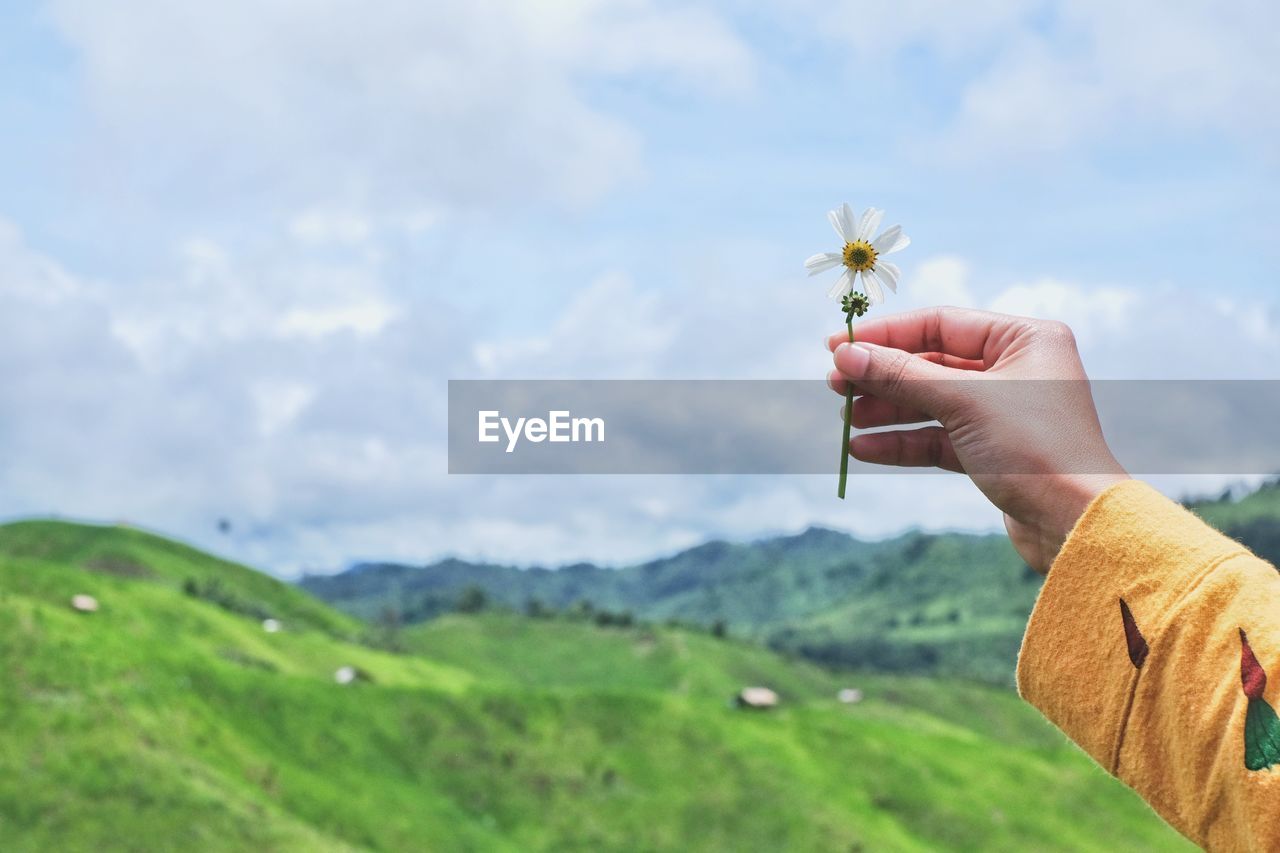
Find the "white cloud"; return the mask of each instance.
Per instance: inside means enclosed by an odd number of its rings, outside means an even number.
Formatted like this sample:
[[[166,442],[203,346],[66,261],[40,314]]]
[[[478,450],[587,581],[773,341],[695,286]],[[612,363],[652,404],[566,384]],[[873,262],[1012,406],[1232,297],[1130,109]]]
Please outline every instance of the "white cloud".
[[[354,305],[383,289],[376,265],[357,268],[349,261],[329,267],[294,251],[283,233],[266,270],[247,270],[238,255],[206,239],[190,240],[180,247],[171,275],[126,285],[88,283],[25,244],[15,228],[0,227],[0,405],[10,416],[0,428],[0,442],[11,461],[0,472],[1,514],[58,513],[105,519],[127,518],[206,542],[211,519],[225,514],[279,542],[280,531],[339,518],[350,524],[365,516],[428,503],[423,496],[441,485],[431,474],[442,471],[443,382],[422,372],[421,364],[448,374],[464,325],[437,310],[404,312],[405,324],[323,317],[325,305]],[[310,305],[309,327],[287,328]],[[277,548],[270,562],[288,563]]]
[[[665,359],[683,318],[674,313],[671,304],[656,293],[641,291],[628,276],[617,272],[603,274],[574,294],[568,301],[558,319],[541,334],[534,336],[483,340],[474,345],[474,357],[485,376],[533,378],[650,378]]]
[[[292,424],[315,395],[314,389],[307,385],[299,382],[282,382],[269,380],[255,381],[251,386],[251,393],[257,412],[257,421],[259,432],[268,436]]]
[[[1063,150],[1081,140],[1123,141],[1135,126],[1227,135],[1256,146],[1258,134],[1273,135],[1280,112],[1280,81],[1273,72],[1275,54],[1280,47],[1280,6],[1259,0],[1226,3],[1197,0],[1172,4],[1147,0],[1119,4],[1098,0],[1075,0],[1054,4],[1051,26],[1037,27],[1027,23],[1005,45],[987,71],[969,82],[961,107],[959,134],[987,150]]]
[[[75,299],[86,287],[54,261],[26,248],[20,228],[13,222],[0,217],[0,286],[4,295],[10,299],[22,299],[43,307],[51,307]]]
[[[859,59],[881,62],[903,49],[924,45],[952,58],[984,53],[1008,34],[1025,25],[1028,17],[1042,5],[1036,0],[977,0],[965,3],[941,3],[936,0],[900,0],[894,3],[869,3],[864,0],[804,0],[791,5],[811,19],[816,19],[816,32],[850,45]]]
[[[382,280],[377,255],[321,256],[276,240],[272,250],[247,262],[206,237],[183,240],[177,251],[178,268],[169,275],[113,288],[109,305],[112,332],[148,365],[169,364],[198,352],[207,352],[242,341],[297,338],[312,339],[349,332],[363,337],[378,333],[402,312]]]
[[[395,316],[396,310],[391,305],[375,298],[364,301],[352,301],[345,304],[307,308],[290,308],[280,319],[276,327],[277,332],[284,337],[319,337],[347,330],[365,336],[375,334],[383,329]]]
[[[942,256],[923,260],[916,269],[908,285],[903,288],[903,293],[913,304],[923,306],[938,305],[967,306],[977,304],[969,285],[970,268],[965,260],[955,256]]]
[[[112,151],[136,174],[138,185],[184,181],[200,173],[199,197],[217,195],[243,206],[249,197],[308,203],[321,194],[376,200],[380,206],[415,210],[424,199],[453,206],[550,199],[573,203],[587,202],[639,173],[641,140],[634,129],[583,96],[584,77],[616,75],[717,92],[741,90],[750,84],[753,63],[749,51],[723,20],[703,7],[636,0],[536,4],[507,0],[449,3],[392,2],[373,4],[328,0],[302,5],[286,0],[241,0],[199,5],[142,0],[103,4],[89,0],[55,0],[56,20],[78,55],[92,104],[104,126],[93,152]],[[362,227],[330,220],[298,222],[300,234],[351,239]]]
[[[298,214],[289,224],[290,233],[300,241],[310,244],[321,244],[332,243],[342,245],[358,245],[369,239],[373,230],[373,225],[367,216],[353,210],[329,209],[318,207],[311,207]]]
[[[1059,155],[1102,144],[1131,142],[1136,128],[1155,133],[1174,131],[1227,137],[1264,151],[1278,128],[1280,80],[1274,72],[1274,57],[1280,48],[1280,6],[1268,0],[1186,0],[1182,2],[1083,0],[984,0],[962,4],[914,0],[880,4],[851,0],[799,0],[787,5],[782,24],[850,48],[849,86],[894,96],[888,103],[911,104],[921,93],[932,103],[940,90],[948,93],[941,115],[931,110],[932,127],[943,132],[923,144],[919,132],[906,143],[926,146],[930,156],[966,160],[1015,154]],[[921,55],[939,63],[956,91],[932,81],[928,92],[910,92],[914,74],[896,72],[894,62],[916,71]]]
[[[566,66],[613,75],[630,75],[656,72],[714,93],[741,93],[754,81],[753,60],[748,50],[722,18],[708,8],[690,4],[667,5],[641,0],[577,0],[573,2],[536,5],[515,2],[508,9],[519,18],[519,26],[537,43],[543,54]]]

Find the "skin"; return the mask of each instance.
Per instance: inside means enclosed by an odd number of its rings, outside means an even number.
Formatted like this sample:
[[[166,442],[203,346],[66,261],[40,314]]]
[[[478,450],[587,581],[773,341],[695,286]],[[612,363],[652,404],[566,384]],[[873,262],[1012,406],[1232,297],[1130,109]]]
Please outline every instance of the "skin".
[[[827,382],[842,398],[852,382],[855,394],[851,423],[858,429],[896,427],[855,436],[850,443],[851,454],[860,461],[884,465],[932,467],[966,474],[1003,515],[1013,546],[1032,568],[1045,574],[1075,523],[1095,496],[1128,476],[1107,447],[1073,334],[1063,323],[944,306],[868,320],[855,326],[853,345],[844,329],[826,340],[836,365]],[[1050,380],[1022,384],[997,380]],[[929,427],[895,428],[933,422]]]

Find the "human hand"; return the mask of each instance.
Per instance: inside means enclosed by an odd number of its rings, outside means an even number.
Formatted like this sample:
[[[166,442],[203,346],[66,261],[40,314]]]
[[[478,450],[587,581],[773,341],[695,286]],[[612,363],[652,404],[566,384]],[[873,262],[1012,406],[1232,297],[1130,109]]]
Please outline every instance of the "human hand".
[[[941,425],[861,434],[850,440],[851,455],[862,461],[876,464],[938,468],[965,473],[1004,514],[1010,539],[1027,564],[1046,573],[1064,540],[1092,498],[1127,475],[1106,445],[1084,369],[1071,330],[1063,323],[955,308],[934,308],[873,319],[855,326],[852,345],[845,330],[828,338],[836,368],[827,379],[833,390],[844,396],[853,382],[852,426],[864,429],[936,421]]]

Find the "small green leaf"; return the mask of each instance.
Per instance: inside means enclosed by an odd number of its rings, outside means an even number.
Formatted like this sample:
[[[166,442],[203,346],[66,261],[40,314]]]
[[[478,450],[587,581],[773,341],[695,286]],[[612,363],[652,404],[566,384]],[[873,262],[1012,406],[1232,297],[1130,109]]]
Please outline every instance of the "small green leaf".
[[[1273,708],[1263,699],[1251,699],[1248,704],[1245,725],[1245,765],[1247,769],[1256,771],[1270,768],[1280,762],[1280,719]]]

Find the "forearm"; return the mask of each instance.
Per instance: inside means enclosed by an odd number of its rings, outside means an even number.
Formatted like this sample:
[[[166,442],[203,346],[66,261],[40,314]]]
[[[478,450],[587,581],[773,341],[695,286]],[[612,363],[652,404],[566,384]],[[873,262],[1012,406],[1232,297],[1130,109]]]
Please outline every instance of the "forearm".
[[[1107,769],[1134,787],[1169,822],[1197,842],[1219,849],[1274,849],[1280,842],[1280,773],[1247,767],[1245,727],[1252,703],[1254,728],[1264,712],[1258,702],[1276,704],[1280,691],[1253,689],[1259,698],[1249,697],[1241,683],[1242,628],[1264,671],[1270,664],[1275,688],[1280,684],[1280,576],[1275,569],[1141,483],[1130,481],[1109,488],[1088,508],[1054,563],[1029,624],[1018,666],[1019,691]],[[1258,742],[1273,735],[1260,729],[1249,738],[1249,748],[1258,755]]]

